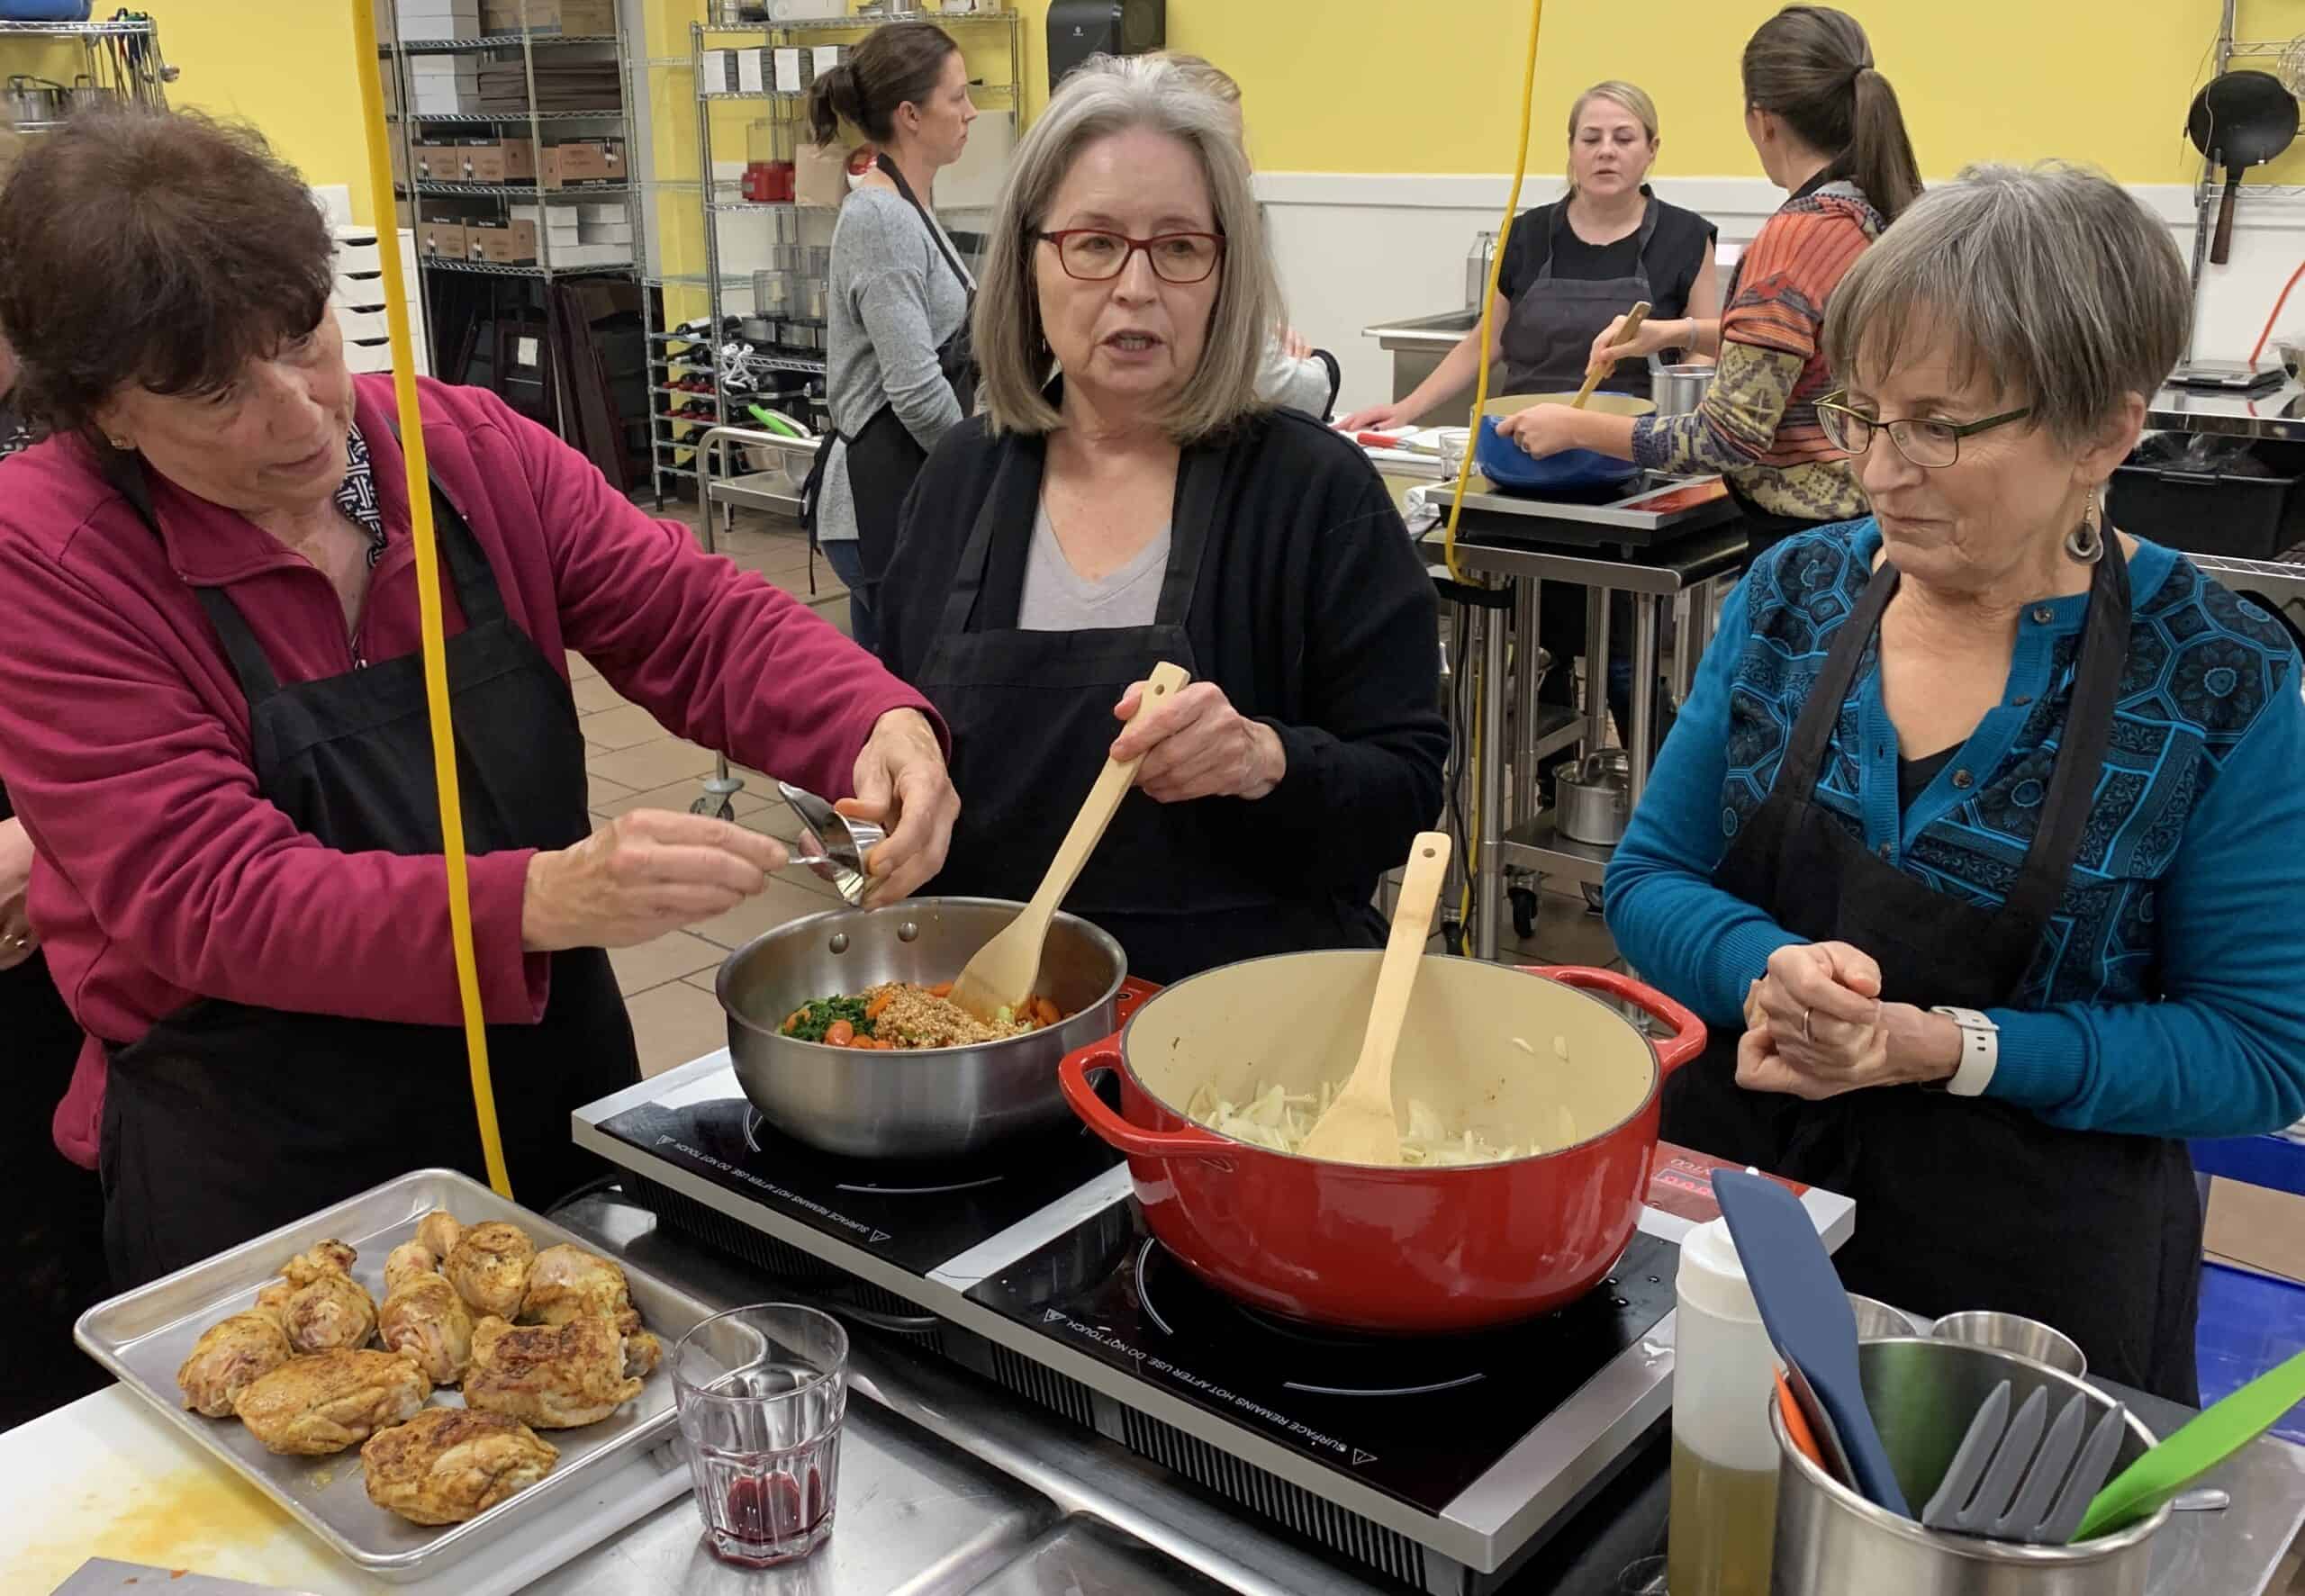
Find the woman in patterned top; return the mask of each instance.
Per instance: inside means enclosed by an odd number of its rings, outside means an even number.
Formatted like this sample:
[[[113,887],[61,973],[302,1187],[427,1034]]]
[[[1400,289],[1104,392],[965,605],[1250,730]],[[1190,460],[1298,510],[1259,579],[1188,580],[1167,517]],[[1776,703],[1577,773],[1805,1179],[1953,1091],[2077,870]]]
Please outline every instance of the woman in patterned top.
[[[1593,341],[1591,363],[1615,363],[1673,347],[1718,356],[1718,373],[1701,408],[1686,416],[1631,419],[1559,406],[1535,407],[1499,425],[1533,456],[1578,446],[1672,473],[1723,473],[1745,514],[1754,555],[1793,532],[1863,514],[1866,503],[1852,468],[1819,428],[1813,402],[1830,384],[1821,338],[1830,298],[1856,258],[1921,193],[1919,172],[1893,87],[1875,65],[1865,31],[1851,16],[1823,6],[1788,5],[1748,41],[1741,61],[1747,131],[1771,181],[1791,194],[1741,256],[1721,319],[1654,318],[1620,343],[1621,317]]]
[[[1860,1223],[1838,1261],[1848,1287],[1917,1311],[2011,1310],[2059,1327],[2111,1377],[2191,1402],[2201,1218],[2184,1141],[2275,1130],[2305,1113],[2305,955],[2292,932],[2305,877],[2305,717],[2298,652],[2275,616],[2211,582],[2183,555],[2106,526],[2100,494],[2184,345],[2191,293],[2165,227],[2098,174],[1982,167],[1922,198],[1840,284],[1824,340],[1848,390],[1818,402],[1827,433],[1850,455],[1875,515],[1788,539],[1758,559],[1735,594],[1607,876],[1607,918],[1626,958],[1725,1032],[1666,1088],[1667,1136],[1854,1196]]]

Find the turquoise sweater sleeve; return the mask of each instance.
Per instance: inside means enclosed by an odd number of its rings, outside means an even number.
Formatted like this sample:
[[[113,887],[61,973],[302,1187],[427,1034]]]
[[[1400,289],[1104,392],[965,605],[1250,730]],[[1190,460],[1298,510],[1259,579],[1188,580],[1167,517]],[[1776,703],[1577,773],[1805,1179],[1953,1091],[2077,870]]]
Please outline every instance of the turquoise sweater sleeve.
[[[2056,1005],[2039,1011],[1993,1010],[2001,1031],[1998,1069],[1988,1093],[2068,1128],[2177,1136],[2225,1136],[2275,1130],[2305,1115],[2305,960],[2298,931],[2305,890],[2305,711],[2292,671],[2194,807],[2156,899],[2161,1002]],[[1638,971],[1718,1028],[1741,1030],[1744,993],[1776,948],[1801,941],[1753,906],[1713,886],[1710,878],[1730,842],[1723,826],[1731,684],[1749,635],[1744,586],[1725,603],[1717,632],[1606,876],[1606,917],[1622,953]]]
[[[1612,858],[1605,879],[1605,916],[1621,953],[1641,976],[1699,1014],[1710,1026],[1741,1031],[1744,995],[1776,948],[1801,941],[1755,906],[1712,884],[1712,874],[1727,848],[1722,797],[1727,769],[1731,684],[1749,634],[1746,583],[1740,582],[1726,600],[1689,694],[1650,772],[1639,805]]]
[[[1987,1092],[2069,1128],[2192,1137],[2230,1136],[2277,1130],[2305,1115],[2305,707],[2292,667],[2195,807],[2155,902],[2163,1002],[2058,1005],[2039,1011],[1991,1010],[2001,1030],[1999,1066]]]

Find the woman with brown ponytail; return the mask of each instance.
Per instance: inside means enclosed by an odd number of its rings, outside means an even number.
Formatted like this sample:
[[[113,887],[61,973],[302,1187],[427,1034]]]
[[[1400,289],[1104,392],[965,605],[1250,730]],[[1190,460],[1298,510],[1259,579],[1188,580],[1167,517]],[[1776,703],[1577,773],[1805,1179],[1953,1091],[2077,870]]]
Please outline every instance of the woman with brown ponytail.
[[[1919,171],[1893,86],[1876,68],[1863,27],[1845,13],[1821,5],[1787,5],[1750,37],[1741,58],[1746,129],[1768,177],[1791,196],[1763,225],[1740,260],[1721,319],[1651,319],[1623,342],[1615,321],[1593,343],[1593,362],[1614,362],[1675,346],[1718,356],[1718,374],[1701,409],[1686,416],[1631,419],[1550,406],[1527,410],[1499,427],[1534,456],[1581,446],[1668,472],[1722,473],[1743,509],[1754,555],[1796,531],[1864,516],[1867,503],[1848,461],[1819,428],[1814,404],[1831,386],[1821,343],[1828,302],[1845,273],[1877,235],[1921,194]]]
[[[874,594],[896,537],[899,509],[927,451],[972,409],[975,377],[966,329],[975,284],[929,207],[935,173],[960,159],[975,112],[963,59],[953,38],[928,23],[901,23],[882,27],[812,89],[808,109],[815,138],[825,145],[841,138],[844,124],[878,149],[875,164],[844,203],[834,234],[827,298],[827,405],[835,435],[819,453],[807,494],[812,535],[850,591],[851,635],[867,650],[878,646]]]

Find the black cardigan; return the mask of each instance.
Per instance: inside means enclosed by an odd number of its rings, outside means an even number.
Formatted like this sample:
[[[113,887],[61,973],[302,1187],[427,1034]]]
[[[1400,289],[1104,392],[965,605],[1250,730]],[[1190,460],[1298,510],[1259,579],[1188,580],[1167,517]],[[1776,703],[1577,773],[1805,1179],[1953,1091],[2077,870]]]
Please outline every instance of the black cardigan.
[[[1306,416],[1278,410],[1244,421],[1221,439],[1196,446],[1222,456],[1220,506],[1186,628],[1203,679],[1216,682],[1239,711],[1273,727],[1287,753],[1287,775],[1263,800],[1211,799],[1236,807],[1242,867],[1264,872],[1282,899],[1324,899],[1365,946],[1381,941],[1381,922],[1368,908],[1381,874],[1404,863],[1415,834],[1432,826],[1442,811],[1449,733],[1440,708],[1437,602],[1431,581],[1379,477],[1357,446]],[[882,660],[907,680],[927,661],[962,550],[1004,456],[1018,454],[1036,483],[1045,448],[1039,437],[991,437],[982,417],[949,430],[924,466],[905,505],[899,544],[879,592]],[[970,630],[1015,627],[1037,490],[995,532],[987,582]],[[1019,895],[1029,894],[1041,867],[1035,862]]]

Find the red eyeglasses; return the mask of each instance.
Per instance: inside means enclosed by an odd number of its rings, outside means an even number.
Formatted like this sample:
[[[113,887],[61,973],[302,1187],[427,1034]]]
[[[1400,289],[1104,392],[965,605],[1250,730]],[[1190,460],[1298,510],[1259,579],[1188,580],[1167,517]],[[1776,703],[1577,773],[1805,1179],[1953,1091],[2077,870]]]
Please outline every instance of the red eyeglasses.
[[[1225,239],[1219,234],[1178,231],[1139,240],[1107,230],[1071,229],[1038,233],[1036,238],[1057,246],[1060,261],[1067,274],[1079,281],[1109,281],[1123,273],[1131,256],[1143,250],[1159,278],[1172,284],[1191,284],[1206,280],[1216,269],[1224,254]]]

